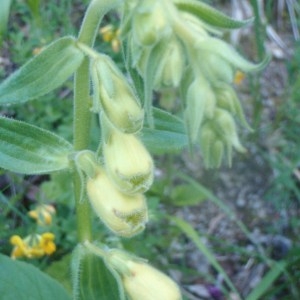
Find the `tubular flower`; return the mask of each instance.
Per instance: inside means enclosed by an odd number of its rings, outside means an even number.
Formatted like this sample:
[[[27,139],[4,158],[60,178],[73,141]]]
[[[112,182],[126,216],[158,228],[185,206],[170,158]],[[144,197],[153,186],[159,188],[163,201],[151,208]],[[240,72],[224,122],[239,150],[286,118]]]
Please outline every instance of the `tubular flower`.
[[[49,225],[52,223],[52,217],[55,213],[56,212],[54,206],[50,205],[40,204],[42,205],[38,205],[35,209],[28,212],[28,214],[29,216],[37,221],[37,224],[42,226]]]
[[[23,239],[19,235],[14,235],[10,238],[10,242],[14,247],[10,256],[14,259],[23,257],[30,258],[37,258],[41,257],[45,255],[49,255],[53,254],[56,250],[56,246],[54,242],[55,237],[54,234],[48,232],[41,235],[37,234],[32,234]]]
[[[128,194],[142,193],[149,189],[153,181],[153,170],[154,168],[151,156],[140,140],[134,134],[124,134],[117,130],[112,129],[111,134],[107,141],[104,145],[103,150],[105,162],[105,166],[108,174],[120,190],[121,191]]]
[[[106,263],[114,270],[121,275],[123,286],[126,293],[130,300],[171,300],[178,300],[182,299],[179,287],[177,285],[171,278],[148,264],[143,260],[129,255],[118,250],[111,250],[111,252],[107,259]]]
[[[93,178],[89,178],[87,182],[87,193],[91,204],[95,212],[107,227],[116,234],[126,237],[130,237],[139,233],[145,228],[145,225],[148,220],[148,213],[145,198],[142,194],[128,195],[121,193],[111,181],[103,170],[99,168],[97,175]]]
[[[93,110],[98,113],[103,112],[111,123],[122,132],[129,133],[134,133],[140,130],[143,126],[144,112],[134,91],[127,81],[124,75],[120,71],[113,61],[108,57],[104,55],[99,56],[99,57],[93,61],[91,66],[92,74],[92,78],[94,89],[94,103]]]

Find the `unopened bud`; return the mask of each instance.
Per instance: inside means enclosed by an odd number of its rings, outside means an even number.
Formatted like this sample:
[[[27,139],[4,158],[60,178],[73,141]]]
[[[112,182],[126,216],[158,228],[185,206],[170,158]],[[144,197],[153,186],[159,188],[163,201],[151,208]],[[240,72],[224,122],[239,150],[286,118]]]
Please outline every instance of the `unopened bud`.
[[[200,39],[204,39],[208,37],[209,35],[207,31],[207,27],[208,28],[212,29],[212,27],[208,27],[208,25],[200,20],[200,19],[189,13],[183,12],[181,12],[180,15],[183,20],[184,20],[184,24],[192,31],[195,36],[195,39],[197,36],[197,41]]]
[[[235,123],[233,118],[229,112],[223,109],[216,109],[215,117],[215,121],[221,134],[223,139],[225,140],[227,145],[232,145],[236,150],[241,152],[245,152],[245,149],[241,144],[239,140]]]
[[[171,32],[171,28],[168,23],[167,14],[161,2],[157,0],[143,0],[139,2],[139,3],[133,16],[133,23],[132,25],[134,37],[137,43],[144,46],[151,46],[157,43],[160,39],[166,35]]]
[[[233,116],[237,116],[239,120],[248,130],[252,131],[252,130],[246,119],[244,112],[241,106],[240,100],[239,100],[237,95],[233,88],[229,85],[224,83],[220,83],[215,85],[215,90],[217,99],[217,103],[218,107],[222,108],[229,111]]]
[[[94,178],[89,178],[87,182],[87,193],[91,204],[95,212],[107,227],[116,234],[126,237],[130,237],[139,233],[143,230],[148,219],[148,215],[146,203],[144,196],[141,194],[137,194],[129,196],[120,192],[110,180],[104,171],[99,168],[98,175]]]
[[[175,38],[171,39],[169,43],[168,43],[166,51],[162,57],[155,76],[155,81],[154,85],[156,88],[165,87],[178,87],[179,83],[180,83],[185,66],[185,56],[183,48],[179,41]]]
[[[232,65],[222,57],[214,53],[204,51],[200,51],[201,55],[198,55],[199,67],[202,71],[203,75],[209,79],[209,81],[214,82],[212,83],[219,82],[224,82],[229,83],[229,84],[233,82],[234,75],[234,71]],[[209,43],[210,42],[208,38],[207,43]]]
[[[109,266],[120,274],[122,279],[122,283],[126,294],[130,300],[180,300],[182,299],[179,287],[177,285],[171,278],[151,266],[141,259],[136,258],[118,250],[112,250],[108,257],[106,262]]]
[[[98,112],[103,111],[112,124],[120,130],[127,133],[133,133],[138,131],[142,128],[144,116],[144,112],[133,90],[127,82],[125,77],[118,69],[114,62],[107,56],[102,55],[92,63],[92,77],[94,88],[94,102],[93,111]]]
[[[209,119],[214,115],[216,101],[214,93],[210,85],[204,77],[198,76],[190,85],[187,91],[186,99],[187,105],[186,103],[185,117],[188,129],[192,142],[196,142],[198,135],[202,122],[205,117]]]
[[[219,151],[214,151],[212,150],[215,146],[219,139],[216,132],[214,131],[212,122],[205,122],[201,128],[199,136],[200,140],[200,142],[201,150],[204,162],[206,168],[214,168],[214,167],[219,165],[221,158],[217,155],[213,155],[213,152],[217,152]],[[217,144],[217,147],[220,148],[220,144]]]
[[[153,161],[149,153],[140,140],[135,136],[131,134],[124,134],[116,130],[112,129],[108,138],[103,147],[103,151],[105,162],[105,166],[108,174],[122,192],[130,194],[137,193],[142,193],[149,189],[153,181],[153,174],[154,170]]]

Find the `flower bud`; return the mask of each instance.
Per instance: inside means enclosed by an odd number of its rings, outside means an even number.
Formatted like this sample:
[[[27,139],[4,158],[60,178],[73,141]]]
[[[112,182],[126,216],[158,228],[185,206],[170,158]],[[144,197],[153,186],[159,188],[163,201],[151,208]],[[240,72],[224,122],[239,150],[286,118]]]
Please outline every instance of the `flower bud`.
[[[168,23],[167,15],[161,2],[157,0],[141,0],[137,6],[132,18],[132,24],[133,34],[134,38],[138,44],[145,46],[151,46],[155,44],[164,36],[171,32],[171,28]]]
[[[94,88],[94,101],[93,110],[97,112],[103,111],[111,123],[120,130],[127,133],[133,133],[138,131],[142,128],[144,116],[144,112],[133,90],[127,82],[125,77],[118,69],[114,62],[109,57],[102,55],[92,63],[92,77]]]
[[[106,262],[109,266],[120,274],[122,278],[122,281],[125,292],[130,300],[178,300],[182,299],[179,287],[177,285],[174,281],[163,273],[152,267],[143,260],[136,258],[118,250],[111,250]]]
[[[219,131],[227,145],[232,145],[236,150],[241,152],[245,152],[245,149],[241,144],[239,140],[235,123],[233,118],[230,114],[230,113],[223,109],[216,109],[215,117],[215,121]]]
[[[131,134],[125,134],[113,129],[110,132],[109,137],[104,144],[103,151],[106,169],[110,177],[121,191],[128,194],[142,193],[149,189],[153,181],[153,161],[148,151],[137,137]]]
[[[241,106],[240,100],[239,100],[237,95],[233,88],[229,85],[224,83],[220,83],[216,85],[215,86],[215,91],[217,99],[217,103],[218,107],[222,108],[230,112],[233,116],[237,116],[239,120],[248,130],[252,131],[252,130],[246,119],[245,115]]]
[[[204,117],[211,118],[214,114],[215,107],[216,101],[214,93],[206,79],[200,76],[198,76],[190,85],[187,91],[186,100],[187,104],[185,112],[185,117],[188,129],[192,142],[196,142],[200,128]]]
[[[172,38],[168,44],[166,51],[161,59],[160,63],[156,72],[154,85],[156,88],[165,87],[178,87],[179,83],[180,83],[185,66],[185,56],[183,48],[179,41],[175,38]]]
[[[232,66],[230,63],[220,56],[214,53],[199,50],[198,60],[198,64],[201,71],[205,77],[209,79],[209,81],[213,83],[218,82],[224,82],[229,83],[229,84],[233,82],[234,75],[234,71]],[[207,43],[209,43],[209,39],[207,39]]]
[[[214,31],[214,33],[217,33],[216,29],[212,29],[208,24],[201,21],[200,19],[189,13],[183,12],[182,13],[181,11],[180,16],[184,21],[185,26],[187,26],[192,33],[193,31],[193,34],[198,42],[199,39],[204,39],[208,37],[209,37],[208,30],[207,31],[208,28]]]
[[[130,237],[139,233],[143,230],[148,219],[148,215],[145,198],[142,194],[137,194],[129,196],[120,192],[110,180],[104,171],[99,168],[98,173],[95,178],[89,178],[87,182],[87,193],[91,204],[96,214],[111,231],[121,236]]]
[[[201,145],[202,154],[204,162],[206,168],[213,168],[219,166],[220,163],[222,158],[223,152],[223,148],[221,152],[221,150],[220,143],[218,143],[219,139],[216,132],[214,130],[212,122],[205,122],[201,128],[199,136],[200,138],[200,147]],[[214,151],[214,148],[218,148],[216,149]]]

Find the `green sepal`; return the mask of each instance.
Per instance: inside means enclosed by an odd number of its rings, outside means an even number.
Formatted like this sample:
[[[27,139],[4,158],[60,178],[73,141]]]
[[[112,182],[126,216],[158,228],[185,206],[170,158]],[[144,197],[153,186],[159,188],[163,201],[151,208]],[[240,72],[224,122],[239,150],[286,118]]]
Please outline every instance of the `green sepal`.
[[[144,127],[141,133],[141,138],[143,142],[149,151],[154,154],[161,154],[166,153],[175,152],[180,150],[188,145],[188,140],[183,122],[177,117],[163,110],[157,108],[153,108],[154,128],[150,128],[149,124]]]
[[[101,258],[89,252],[89,250],[85,248],[81,245],[76,247],[73,253],[72,262],[71,264],[72,268],[73,294],[74,299],[79,300],[120,300],[119,288],[118,284],[116,280]]]
[[[215,38],[210,38],[203,41],[197,42],[196,46],[202,51],[206,51],[208,53],[214,53],[220,56],[231,64],[236,68],[245,72],[258,72],[262,70],[267,66],[271,59],[271,55],[267,54],[263,60],[259,63],[255,64],[250,62],[244,58],[231,46],[225,42],[219,39]]]
[[[0,86],[0,104],[12,104],[25,102],[43,95],[62,85],[77,69],[83,61],[84,55],[80,49],[76,45],[76,40],[71,37],[64,37],[57,40],[45,48],[41,53],[34,57],[23,66],[4,81]]]
[[[56,281],[32,265],[24,262],[12,260],[12,259],[1,254],[0,255],[0,291],[1,299],[10,300],[26,300],[30,299],[47,300],[71,300],[70,296],[60,283]]]
[[[50,132],[27,123],[7,118],[0,117],[0,167],[13,172],[27,174],[34,174],[47,173],[65,169],[69,167],[69,161],[68,157],[72,151],[72,145],[62,138]]]
[[[193,15],[203,21],[213,26],[226,29],[237,29],[245,26],[253,22],[254,18],[250,18],[246,20],[238,20],[231,18],[227,16],[221,12],[206,4],[201,1],[191,0],[175,0],[175,4],[178,9],[182,11],[187,12]]]

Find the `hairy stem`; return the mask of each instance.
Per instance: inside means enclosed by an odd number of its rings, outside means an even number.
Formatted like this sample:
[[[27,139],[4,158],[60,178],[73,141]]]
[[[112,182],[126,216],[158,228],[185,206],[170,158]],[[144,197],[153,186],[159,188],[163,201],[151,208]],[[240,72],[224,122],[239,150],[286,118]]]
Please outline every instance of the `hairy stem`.
[[[74,79],[74,126],[73,130],[74,136],[74,150],[77,151],[83,150],[88,148],[90,139],[90,122],[91,118],[90,105],[90,88],[89,65],[89,59],[86,57],[76,73]],[[99,25],[103,17],[108,11],[116,6],[121,1],[117,0],[92,0],[86,12],[78,37],[78,41],[92,48],[93,46]],[[81,197],[82,181],[77,171],[74,170],[73,182],[76,207],[77,229],[79,242],[83,242],[87,240],[92,240],[91,217],[90,207],[88,201],[82,201]]]

